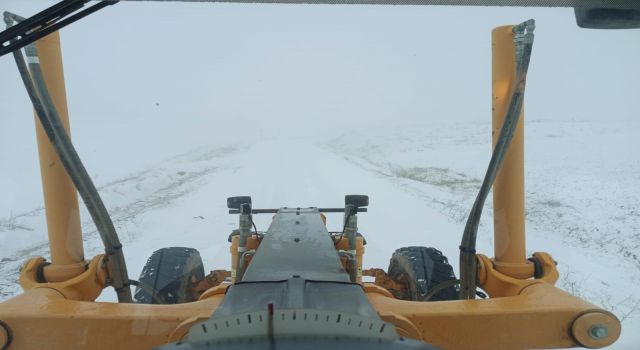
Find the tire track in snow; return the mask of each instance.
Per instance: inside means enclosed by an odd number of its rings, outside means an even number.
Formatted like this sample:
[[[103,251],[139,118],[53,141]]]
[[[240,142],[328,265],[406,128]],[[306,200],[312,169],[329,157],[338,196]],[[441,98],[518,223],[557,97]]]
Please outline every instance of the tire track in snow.
[[[224,165],[220,164],[222,159],[247,149],[247,146],[204,147],[170,158],[160,166],[143,170],[135,174],[112,181],[98,188],[122,242],[126,243],[134,238],[128,233],[127,224],[141,218],[146,212],[171,205],[177,200],[201,186],[208,176],[223,169]],[[24,246],[11,252],[4,250],[0,259],[0,301],[21,292],[18,281],[20,267],[29,256],[49,256],[49,248],[46,236],[45,214],[44,209],[38,208],[0,221],[0,234],[7,236],[6,239],[29,240]],[[81,208],[83,238],[86,257],[101,253],[103,249],[100,238],[87,212]],[[24,237],[24,231],[41,233],[36,241]]]

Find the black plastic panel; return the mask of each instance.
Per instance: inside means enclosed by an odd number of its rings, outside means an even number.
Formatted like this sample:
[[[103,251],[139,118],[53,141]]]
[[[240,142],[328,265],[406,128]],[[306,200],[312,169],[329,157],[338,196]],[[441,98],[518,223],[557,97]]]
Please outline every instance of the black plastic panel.
[[[309,281],[299,278],[293,278],[287,281],[270,282],[242,283],[230,286],[224,299],[214,313],[213,317],[224,317],[236,314],[267,310],[267,304],[272,303],[275,309],[308,309],[331,310],[375,318],[379,318],[369,302],[361,286],[357,284],[345,283]]]
[[[276,339],[272,341],[267,336],[259,339],[240,339],[228,342],[208,342],[199,344],[181,343],[166,345],[158,349],[165,350],[256,350],[265,350],[269,349],[286,350],[380,350],[409,350],[413,349],[418,350],[436,350],[438,349],[420,341],[409,339],[399,339],[389,342],[385,342],[371,341],[338,337],[318,337],[309,336],[284,339]]]
[[[276,214],[257,251],[242,278],[242,282],[273,281],[282,281],[297,276],[306,280],[348,282],[350,280],[341,263],[332,240],[321,218],[317,208],[286,209],[282,208]]]
[[[598,29],[629,29],[640,28],[640,10],[636,9],[622,9],[600,8],[576,8],[575,11],[576,20],[578,25],[583,28]]]

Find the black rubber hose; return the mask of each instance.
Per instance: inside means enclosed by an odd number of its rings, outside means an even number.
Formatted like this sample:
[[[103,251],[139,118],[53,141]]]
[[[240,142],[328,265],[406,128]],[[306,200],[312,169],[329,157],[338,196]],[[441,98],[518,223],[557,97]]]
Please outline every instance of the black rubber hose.
[[[514,27],[516,35],[526,33],[523,38],[523,53],[516,52],[516,57],[518,61],[516,65],[516,85],[512,94],[504,121],[482,184],[469,215],[463,235],[460,247],[460,299],[474,299],[476,294],[476,272],[477,268],[476,257],[476,248],[477,232],[484,204],[505,156],[517,127],[523,102],[526,83],[526,78],[532,49],[534,21],[530,20]]]
[[[21,51],[17,50],[13,52],[15,60],[24,84],[40,122],[45,132],[64,167],[78,191],[92,218],[103,242],[107,256],[110,276],[118,297],[118,302],[133,302],[129,285],[129,281],[121,244],[112,221],[92,181],[80,159],[63,126],[47,89],[40,66],[35,46],[32,44],[26,47],[27,56],[29,60],[29,69],[27,66]]]

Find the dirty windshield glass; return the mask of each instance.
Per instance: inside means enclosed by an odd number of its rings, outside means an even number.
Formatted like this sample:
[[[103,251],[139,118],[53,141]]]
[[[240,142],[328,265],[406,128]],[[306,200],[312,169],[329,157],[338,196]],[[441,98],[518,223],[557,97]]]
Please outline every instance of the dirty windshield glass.
[[[597,347],[635,349],[640,337],[640,253],[640,97],[640,29],[584,29],[576,25],[576,12],[596,27],[604,17],[640,22],[635,2],[613,1],[619,7],[602,12],[569,8],[324,4],[246,4],[172,1],[123,1],[106,6],[0,59],[0,349],[139,348],[293,348],[302,343],[317,348],[359,348],[374,340],[382,348],[466,349]],[[103,3],[65,0],[57,5],[60,12],[2,42],[1,48]],[[58,1],[2,0],[0,8],[8,25],[17,27]],[[507,135],[503,158],[492,152],[501,135]]]

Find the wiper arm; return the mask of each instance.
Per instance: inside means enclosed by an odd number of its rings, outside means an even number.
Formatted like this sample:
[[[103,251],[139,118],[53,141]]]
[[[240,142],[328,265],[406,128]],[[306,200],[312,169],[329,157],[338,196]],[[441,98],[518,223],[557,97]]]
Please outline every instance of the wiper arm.
[[[26,19],[8,12],[4,12],[5,21],[9,20],[19,22],[17,25],[11,27],[0,33],[0,57],[6,54],[22,48],[33,42],[72,23],[105,7],[119,2],[119,0],[104,0],[79,12],[76,12],[84,7],[90,0],[64,0]]]
[[[98,192],[74,147],[64,127],[51,97],[48,91],[40,65],[36,45],[26,45],[26,62],[21,50],[15,50],[13,53],[19,72],[42,127],[59,159],[84,202],[102,240],[107,258],[107,270],[111,281],[111,285],[115,288],[119,302],[132,302],[129,279],[121,243],[109,214]],[[20,16],[7,17],[5,12],[5,21],[9,28],[14,20],[20,20]]]
[[[505,156],[517,127],[524,98],[526,79],[533,44],[535,24],[534,20],[529,20],[513,27],[515,47],[516,67],[516,73],[515,86],[508,107],[504,121],[482,184],[468,218],[460,247],[460,299],[474,299],[476,294],[476,257],[475,252],[478,227],[484,204]]]

